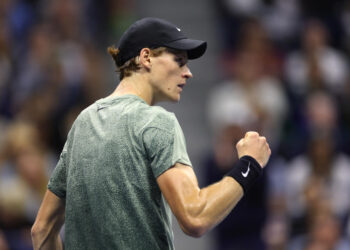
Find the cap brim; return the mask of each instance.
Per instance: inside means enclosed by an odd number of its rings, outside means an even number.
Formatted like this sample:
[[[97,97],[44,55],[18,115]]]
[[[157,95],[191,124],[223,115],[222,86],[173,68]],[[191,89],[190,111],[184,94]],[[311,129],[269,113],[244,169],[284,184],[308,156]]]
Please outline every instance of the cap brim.
[[[185,38],[184,39],[180,39],[166,44],[165,45],[170,48],[187,51],[188,57],[188,59],[195,59],[201,57],[205,52],[207,47],[207,43],[204,41]]]

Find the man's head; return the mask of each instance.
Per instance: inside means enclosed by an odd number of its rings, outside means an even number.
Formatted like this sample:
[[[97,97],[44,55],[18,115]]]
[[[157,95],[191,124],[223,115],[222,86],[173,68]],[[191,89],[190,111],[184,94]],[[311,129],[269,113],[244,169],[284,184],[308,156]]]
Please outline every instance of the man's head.
[[[172,50],[179,51],[185,51],[188,59],[196,59],[203,55],[206,49],[206,42],[203,41],[190,39],[185,36],[178,27],[164,20],[156,18],[143,18],[132,25],[128,28],[119,41],[117,49],[113,47],[108,48],[109,53],[111,54],[117,67],[117,71],[120,72],[120,78],[121,80],[139,69],[140,69],[138,58],[142,49],[147,48],[151,50],[153,56],[161,55],[164,51],[164,49],[156,50],[160,48],[167,48],[166,53]]]

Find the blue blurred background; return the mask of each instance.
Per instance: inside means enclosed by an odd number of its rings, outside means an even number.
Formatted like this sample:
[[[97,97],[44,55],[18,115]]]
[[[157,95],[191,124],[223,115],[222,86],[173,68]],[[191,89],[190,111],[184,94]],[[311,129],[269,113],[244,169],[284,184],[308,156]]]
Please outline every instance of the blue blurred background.
[[[202,187],[220,179],[232,166],[236,159],[235,144],[248,130],[255,130],[267,137],[273,153],[261,179],[232,212],[219,226],[200,239],[185,237],[174,220],[175,249],[296,250],[350,250],[350,76],[349,72],[350,46],[350,1],[342,0],[181,0],[174,1],[158,0],[143,1],[139,0],[0,0],[0,250],[15,249],[31,249],[30,230],[45,191],[49,176],[54,168],[70,127],[79,112],[94,101],[111,93],[118,83],[113,63],[106,50],[107,46],[116,44],[123,31],[137,19],[148,16],[163,18],[177,25],[190,37],[208,41],[208,50],[204,57],[188,63],[194,77],[189,81],[178,104],[159,104],[175,113],[184,131],[191,160]]]

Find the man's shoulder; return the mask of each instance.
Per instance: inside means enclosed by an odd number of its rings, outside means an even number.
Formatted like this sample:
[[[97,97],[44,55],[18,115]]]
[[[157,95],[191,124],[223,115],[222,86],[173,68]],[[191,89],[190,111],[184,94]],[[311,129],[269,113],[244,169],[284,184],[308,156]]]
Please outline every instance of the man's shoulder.
[[[177,120],[174,114],[175,113],[170,112],[159,106],[150,106],[145,112],[144,114],[141,114],[146,121],[145,122],[145,127],[153,127],[168,130],[172,130]]]
[[[173,120],[176,119],[174,113],[168,111],[162,107],[160,106],[150,106],[149,108],[149,112],[153,114],[153,115],[159,119],[169,119]]]
[[[87,118],[91,115],[89,114],[92,110],[96,109],[96,103],[93,103],[81,110],[77,115],[72,125],[71,129],[75,129],[73,128],[77,126],[82,124],[80,123],[84,123],[90,118]]]

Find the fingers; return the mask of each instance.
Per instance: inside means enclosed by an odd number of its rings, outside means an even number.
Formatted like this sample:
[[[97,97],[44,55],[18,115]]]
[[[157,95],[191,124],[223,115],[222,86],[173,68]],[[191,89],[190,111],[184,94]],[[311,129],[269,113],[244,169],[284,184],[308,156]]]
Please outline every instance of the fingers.
[[[246,133],[244,138],[253,137],[251,138],[258,137],[259,137],[259,134],[257,132],[253,131],[250,131],[246,132]]]
[[[249,141],[253,140],[253,141],[257,140],[262,144],[267,143],[266,137],[258,135],[260,134],[254,131],[248,131],[247,133],[246,131],[245,137],[240,140],[236,145],[236,149],[238,147],[242,147]]]
[[[249,140],[257,141],[256,140],[261,144],[259,145],[264,145],[268,147],[269,147],[268,142],[267,144],[267,140],[265,136],[260,136],[259,133],[258,133],[254,131],[250,131],[246,133],[244,138],[240,140],[242,140],[243,140],[241,143],[241,141],[238,142],[241,144],[243,143],[243,141]]]
[[[238,151],[238,156],[241,157],[245,155],[247,155],[251,156],[257,160],[262,167],[266,165],[269,158],[271,154],[271,150],[265,136],[260,136],[258,132],[252,131],[250,131],[245,134],[245,137],[240,140],[236,145],[237,153]]]
[[[236,149],[237,148],[243,147],[244,142],[244,138],[240,139],[236,145]]]
[[[267,142],[266,137],[262,136],[260,136],[259,139],[260,142],[264,144],[268,143]]]
[[[268,143],[266,137],[262,136],[260,137],[259,138],[259,142],[265,146],[265,147],[269,149],[270,148]]]

